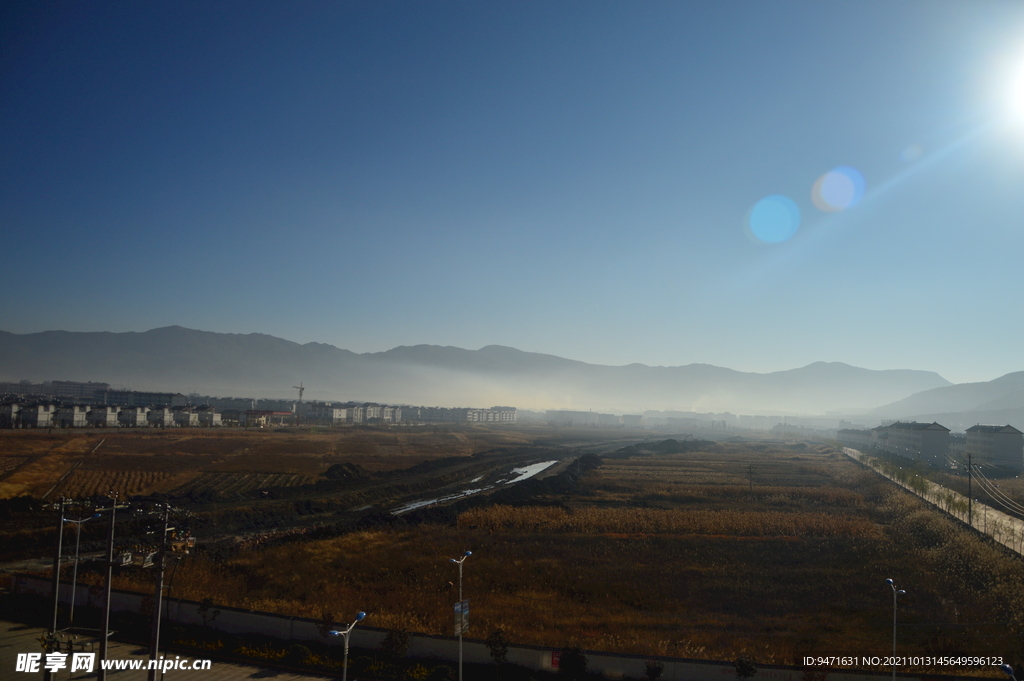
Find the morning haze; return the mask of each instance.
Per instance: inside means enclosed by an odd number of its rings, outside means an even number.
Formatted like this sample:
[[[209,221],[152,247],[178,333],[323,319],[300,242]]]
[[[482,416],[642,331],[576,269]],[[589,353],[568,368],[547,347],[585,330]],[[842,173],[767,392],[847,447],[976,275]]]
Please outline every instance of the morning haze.
[[[528,409],[587,409],[638,412],[650,409],[705,412],[822,414],[829,410],[855,413],[926,390],[951,385],[936,373],[916,371],[871,371],[837,363],[816,363],[802,368],[768,374],[751,374],[708,365],[649,367],[644,365],[604,366],[492,345],[475,351],[451,347],[427,346],[401,347],[379,353],[358,354],[323,344],[303,345],[261,334],[220,334],[170,327],[136,334],[50,332],[24,335],[0,333],[0,378],[45,381],[57,375],[67,380],[101,380],[117,387],[203,392],[215,395],[293,396],[294,377],[302,377],[308,399],[332,400],[357,399],[448,406],[511,404]]]
[[[999,0],[688,0],[684,2],[240,0],[128,2],[0,2],[0,613],[0,680],[60,661],[115,636],[124,655],[214,658],[217,678],[354,678],[387,681],[749,681],[855,681],[993,678],[1004,660],[1024,680],[1024,322],[1018,294],[1024,289],[1024,3]]]

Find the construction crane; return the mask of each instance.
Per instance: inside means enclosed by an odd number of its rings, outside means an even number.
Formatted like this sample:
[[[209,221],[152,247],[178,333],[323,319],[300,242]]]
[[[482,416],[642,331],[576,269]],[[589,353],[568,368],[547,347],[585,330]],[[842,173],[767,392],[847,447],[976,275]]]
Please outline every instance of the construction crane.
[[[296,424],[297,428],[300,424],[301,412],[302,399],[304,390],[303,384],[301,381],[299,386],[292,386],[299,391],[299,400],[298,407],[296,413]]]

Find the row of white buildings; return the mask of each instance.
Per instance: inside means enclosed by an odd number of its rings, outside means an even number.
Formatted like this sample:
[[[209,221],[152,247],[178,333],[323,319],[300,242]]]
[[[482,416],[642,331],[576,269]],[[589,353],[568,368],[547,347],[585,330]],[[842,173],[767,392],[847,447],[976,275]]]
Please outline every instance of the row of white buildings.
[[[627,428],[640,428],[643,416],[639,414],[633,415],[620,415],[600,413],[591,411],[547,410],[545,415],[548,423],[559,426],[577,427],[584,426],[614,427],[623,426]]]
[[[300,405],[298,411],[300,423],[324,425],[359,424],[413,424],[420,423],[443,424],[474,423],[505,424],[517,423],[517,411],[515,407],[497,406],[487,409],[384,405],[373,403],[306,402]]]
[[[0,405],[0,428],[48,428],[55,427],[66,428],[89,427],[168,427],[219,426],[223,424],[221,414],[210,408],[174,407],[121,407],[105,405],[72,405],[44,402],[27,403],[5,402]]]
[[[949,429],[937,423],[902,422],[898,421],[869,429],[845,429],[837,431],[841,444],[864,451],[875,450],[940,467],[948,467],[951,462],[965,463],[969,454],[974,464],[993,466],[1007,472],[1016,474],[1024,472],[1024,433],[1010,425],[976,425],[968,428],[962,436],[951,433]]]
[[[514,407],[495,407],[487,409],[396,406],[367,403],[346,403],[312,402],[302,403],[297,411],[254,409],[218,409],[208,406],[126,406],[67,404],[45,401],[20,402],[10,400],[0,403],[0,428],[157,427],[188,427],[232,425],[247,426],[284,425],[352,425],[442,423],[447,424],[470,423],[506,424],[516,422],[517,412]]]

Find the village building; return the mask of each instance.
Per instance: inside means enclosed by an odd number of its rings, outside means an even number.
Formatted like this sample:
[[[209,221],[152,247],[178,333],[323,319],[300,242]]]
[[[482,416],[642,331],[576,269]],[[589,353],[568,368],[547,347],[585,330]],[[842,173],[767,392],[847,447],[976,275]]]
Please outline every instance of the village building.
[[[118,427],[118,407],[114,406],[96,406],[89,409],[87,416],[88,424],[95,427]]]
[[[145,407],[122,407],[118,412],[117,418],[120,426],[127,427],[146,427],[150,426],[147,416],[149,410]]]
[[[965,453],[972,455],[972,463],[978,465],[988,464],[1015,474],[1024,471],[1024,433],[1010,425],[1001,426],[995,425],[975,425],[966,430]]]

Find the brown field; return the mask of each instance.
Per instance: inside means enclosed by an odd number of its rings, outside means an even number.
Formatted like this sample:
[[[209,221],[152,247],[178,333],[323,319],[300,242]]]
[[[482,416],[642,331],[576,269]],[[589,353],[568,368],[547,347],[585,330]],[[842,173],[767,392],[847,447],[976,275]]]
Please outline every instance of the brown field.
[[[697,453],[605,460],[603,467],[587,474],[573,493],[525,507],[493,506],[463,511],[455,525],[418,525],[354,532],[336,538],[246,550],[226,560],[211,561],[198,554],[184,560],[174,580],[174,595],[191,599],[213,598],[218,604],[340,620],[361,609],[371,613],[367,625],[442,634],[451,633],[451,605],[457,598],[457,570],[448,560],[472,549],[465,566],[465,594],[472,600],[473,636],[482,638],[500,626],[515,642],[730,660],[744,653],[763,663],[793,663],[804,655],[885,655],[891,647],[892,595],[884,580],[890,576],[907,594],[900,600],[900,650],[905,654],[1000,655],[1015,663],[1024,657],[1024,573],[1016,560],[897,487],[827,447],[719,444]],[[126,573],[118,579],[121,587],[149,590],[147,575]]]
[[[172,493],[179,495],[212,491],[226,496],[239,495],[257,489],[279,486],[295,486],[315,482],[317,476],[311,475],[280,473],[238,473],[208,472],[200,475],[186,484],[175,488]]]
[[[335,463],[356,463],[369,472],[399,470],[430,459],[468,455],[498,447],[530,445],[533,438],[520,430],[465,427],[428,427],[418,428],[341,428],[278,432],[273,430],[203,429],[148,430],[144,429],[0,430],[0,499],[24,495],[55,498],[62,494],[77,495],[115,490],[122,494],[149,494],[221,484],[243,490],[274,484],[301,484],[313,480]],[[225,483],[225,478],[211,478],[211,474],[236,474],[238,479]]]
[[[76,469],[59,484],[51,495],[55,497],[65,496],[72,498],[85,498],[104,495],[113,490],[117,490],[126,495],[134,495],[153,490],[163,481],[171,477],[171,473],[148,471],[99,471]]]

